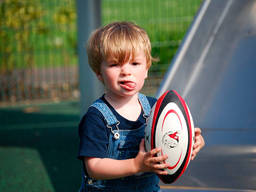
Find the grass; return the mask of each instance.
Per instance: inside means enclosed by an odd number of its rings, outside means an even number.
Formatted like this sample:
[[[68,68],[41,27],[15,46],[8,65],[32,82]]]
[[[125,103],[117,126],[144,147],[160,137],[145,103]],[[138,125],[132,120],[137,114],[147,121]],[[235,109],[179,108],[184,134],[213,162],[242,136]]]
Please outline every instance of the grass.
[[[177,0],[163,0],[159,1],[151,0],[128,0],[124,1],[110,0],[103,1],[102,10],[103,10],[102,15],[103,24],[109,23],[113,21],[119,21],[126,20],[131,21],[136,23],[145,29],[148,33],[151,40],[152,46],[152,55],[159,58],[160,62],[154,66],[153,71],[157,71],[161,73],[164,73],[168,67],[182,40],[188,28],[202,1],[200,0],[185,0],[181,1]],[[130,6],[133,9],[129,9]]]

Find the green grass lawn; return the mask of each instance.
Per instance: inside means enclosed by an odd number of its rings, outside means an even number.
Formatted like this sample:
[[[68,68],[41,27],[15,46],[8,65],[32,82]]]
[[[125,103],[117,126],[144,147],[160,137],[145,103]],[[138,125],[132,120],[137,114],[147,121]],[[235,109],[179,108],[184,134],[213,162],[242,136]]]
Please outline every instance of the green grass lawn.
[[[163,0],[159,1],[153,0],[128,0],[124,1],[110,0],[103,0],[102,3],[102,17],[103,25],[113,21],[120,21],[125,20],[134,22],[142,27],[146,30],[150,37],[152,45],[152,55],[159,58],[160,62],[155,66],[153,70],[156,71],[165,72],[168,67],[182,40],[195,15],[198,10],[202,0]]]

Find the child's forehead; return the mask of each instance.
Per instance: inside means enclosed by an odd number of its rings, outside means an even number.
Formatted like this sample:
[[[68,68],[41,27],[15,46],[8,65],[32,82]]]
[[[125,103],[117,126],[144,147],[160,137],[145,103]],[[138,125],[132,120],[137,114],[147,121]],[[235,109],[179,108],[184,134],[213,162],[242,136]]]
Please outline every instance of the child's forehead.
[[[104,59],[106,59],[106,61],[108,61],[125,62],[131,60],[139,60],[146,59],[146,55],[144,51],[128,51],[122,54],[108,54],[108,57]]]

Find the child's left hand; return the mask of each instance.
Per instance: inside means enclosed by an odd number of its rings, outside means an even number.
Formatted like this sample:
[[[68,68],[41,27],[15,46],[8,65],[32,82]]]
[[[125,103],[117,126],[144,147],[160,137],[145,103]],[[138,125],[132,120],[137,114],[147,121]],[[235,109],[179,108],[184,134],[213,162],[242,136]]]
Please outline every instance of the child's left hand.
[[[194,143],[193,148],[191,159],[191,160],[195,159],[195,158],[197,154],[201,149],[202,148],[204,147],[205,143],[204,139],[201,134],[201,129],[199,128],[195,128],[195,139]]]

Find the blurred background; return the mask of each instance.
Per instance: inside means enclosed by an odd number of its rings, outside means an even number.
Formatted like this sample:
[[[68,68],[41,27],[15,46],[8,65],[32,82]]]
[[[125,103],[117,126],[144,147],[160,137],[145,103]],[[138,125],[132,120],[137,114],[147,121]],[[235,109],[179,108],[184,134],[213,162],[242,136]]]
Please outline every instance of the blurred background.
[[[1,76],[0,81],[0,105],[11,105],[19,103],[48,100],[50,101],[79,99],[78,80],[77,31],[77,26],[76,1],[70,0],[25,0],[21,1],[17,0],[0,0],[1,9],[0,16],[0,72]],[[101,24],[103,25],[115,21],[132,21],[146,29],[149,34],[153,46],[152,55],[160,58],[160,62],[154,64],[151,69],[151,77],[144,91],[155,95],[155,87],[152,91],[152,85],[157,88],[159,82],[170,63],[190,24],[200,5],[201,0],[163,0],[159,1],[149,0],[101,0]]]
[[[80,184],[80,162],[76,159],[78,143],[77,129],[80,117],[79,104],[80,95],[79,86],[77,39],[77,9],[76,0],[0,0],[0,191],[45,191],[49,192],[62,191],[77,191]],[[101,25],[116,21],[132,21],[144,28],[149,34],[152,44],[152,55],[159,58],[160,62],[154,63],[150,70],[150,75],[142,92],[148,95],[155,95],[160,83],[193,19],[201,5],[201,0],[101,0]]]

